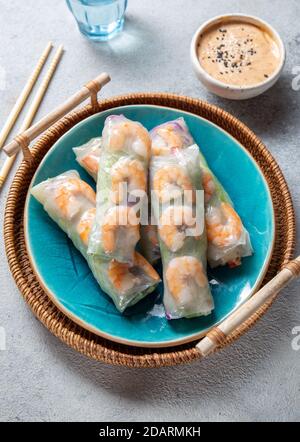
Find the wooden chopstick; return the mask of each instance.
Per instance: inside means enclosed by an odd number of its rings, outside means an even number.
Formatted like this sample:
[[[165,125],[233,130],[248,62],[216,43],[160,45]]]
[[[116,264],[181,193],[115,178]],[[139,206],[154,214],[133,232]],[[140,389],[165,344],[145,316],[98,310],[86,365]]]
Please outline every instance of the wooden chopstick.
[[[234,331],[248,319],[262,306],[281,290],[290,282],[300,276],[300,256],[287,264],[277,275],[240,307],[220,324],[207,333],[206,337],[201,340],[196,346],[202,355],[202,356],[206,356],[215,350],[217,346],[222,344],[230,334]]]
[[[49,42],[44,50],[37,63],[35,67],[17,100],[10,113],[0,133],[0,148],[2,147],[6,140],[20,113],[23,108],[26,101],[32,89],[35,84],[40,73],[46,61],[53,46],[52,42]]]
[[[62,56],[63,52],[63,46],[61,45],[57,50],[51,62],[48,70],[45,75],[37,92],[33,99],[28,111],[22,124],[19,133],[23,132],[29,128],[34,118],[44,96],[60,60]],[[0,170],[0,188],[2,187],[16,158],[17,154],[6,159],[3,165]]]

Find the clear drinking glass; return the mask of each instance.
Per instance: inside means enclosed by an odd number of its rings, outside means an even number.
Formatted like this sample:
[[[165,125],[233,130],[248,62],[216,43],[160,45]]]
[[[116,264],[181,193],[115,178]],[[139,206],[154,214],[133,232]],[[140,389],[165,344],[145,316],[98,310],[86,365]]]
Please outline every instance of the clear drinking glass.
[[[124,22],[124,15],[127,5],[127,0],[66,0],[69,8],[76,20],[80,31],[87,37],[93,40],[100,41],[106,41],[113,37],[122,30]]]

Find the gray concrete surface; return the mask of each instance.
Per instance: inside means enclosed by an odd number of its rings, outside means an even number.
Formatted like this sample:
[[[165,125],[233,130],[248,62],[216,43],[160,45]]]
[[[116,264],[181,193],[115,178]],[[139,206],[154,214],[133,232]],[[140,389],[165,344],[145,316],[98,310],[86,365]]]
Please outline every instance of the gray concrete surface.
[[[206,2],[199,0],[129,0],[126,25],[123,35],[107,44],[91,44],[80,35],[63,0],[0,0],[0,123],[4,121],[35,61],[48,40],[64,44],[66,53],[38,114],[42,116],[102,70],[107,70],[114,79],[104,92],[105,96],[136,91],[167,91],[203,98],[228,110],[245,122],[261,137],[280,164],[292,192],[298,221],[300,217],[299,169],[300,163],[300,92],[292,90],[293,69],[300,64],[300,4],[298,0],[210,0]],[[186,366],[156,370],[136,370],[107,366],[90,360],[78,354],[53,337],[33,316],[23,301],[8,270],[1,233],[0,252],[0,327],[6,331],[6,351],[0,350],[0,421],[66,421],[151,420],[192,421],[205,420],[236,421],[241,420],[252,421],[270,420],[283,421],[300,420],[299,379],[300,352],[292,349],[292,329],[300,324],[299,281],[286,289],[265,317],[246,335],[231,347],[207,360]],[[255,14],[271,22],[278,30],[285,41],[287,49],[287,61],[283,76],[274,88],[259,98],[246,102],[231,102],[220,99],[206,92],[192,73],[189,58],[189,44],[194,31],[205,20],[215,15],[233,11]],[[0,213],[2,227],[4,206],[11,178],[1,193]]]

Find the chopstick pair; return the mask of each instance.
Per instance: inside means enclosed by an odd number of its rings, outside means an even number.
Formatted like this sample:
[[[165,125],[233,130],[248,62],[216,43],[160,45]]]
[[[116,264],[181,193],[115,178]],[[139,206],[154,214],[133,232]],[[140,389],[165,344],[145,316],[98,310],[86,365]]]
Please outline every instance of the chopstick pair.
[[[34,69],[9,115],[7,120],[0,133],[0,149],[3,146],[27,100],[36,82],[43,67],[47,60],[53,46],[52,42],[49,42],[40,57]],[[63,53],[63,47],[61,44],[57,50],[43,79],[32,101],[22,124],[18,132],[21,133],[29,128],[37,112],[60,60]],[[6,159],[0,170],[0,188],[3,186],[16,158],[17,154]]]

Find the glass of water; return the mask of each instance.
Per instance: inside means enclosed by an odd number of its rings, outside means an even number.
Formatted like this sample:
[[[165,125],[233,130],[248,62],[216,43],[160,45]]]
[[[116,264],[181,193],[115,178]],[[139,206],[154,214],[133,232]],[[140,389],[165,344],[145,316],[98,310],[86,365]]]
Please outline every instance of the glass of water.
[[[113,37],[122,30],[124,22],[124,15],[127,5],[127,0],[66,0],[69,8],[76,20],[79,28],[82,34],[91,39],[97,41],[106,41]]]

